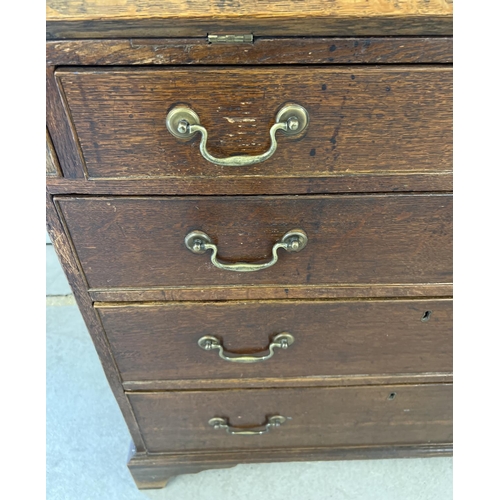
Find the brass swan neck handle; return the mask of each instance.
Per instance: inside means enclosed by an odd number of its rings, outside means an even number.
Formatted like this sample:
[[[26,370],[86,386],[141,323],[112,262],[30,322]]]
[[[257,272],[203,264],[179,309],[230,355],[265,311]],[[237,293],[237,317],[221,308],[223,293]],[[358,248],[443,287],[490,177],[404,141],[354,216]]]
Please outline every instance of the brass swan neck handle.
[[[213,244],[211,238],[205,233],[198,230],[190,232],[185,238],[185,246],[192,252],[196,254],[203,254],[208,250],[212,250],[211,261],[214,266],[220,269],[225,270],[239,272],[252,272],[262,270],[270,267],[277,263],[278,259],[277,249],[283,248],[288,252],[299,252],[306,246],[308,239],[306,233],[300,229],[296,229],[288,232],[276,243],[272,246],[272,260],[261,264],[255,264],[243,262],[229,263],[223,263],[217,259],[218,250],[217,245]]]
[[[266,418],[265,424],[251,427],[238,427],[230,425],[229,419],[222,417],[217,417],[211,418],[208,422],[209,425],[215,429],[225,429],[227,433],[234,435],[261,435],[270,431],[270,429],[278,427],[286,423],[287,418],[280,415],[274,415]]]
[[[184,106],[176,106],[167,114],[166,123],[167,128],[172,135],[181,140],[188,140],[198,133],[201,133],[200,150],[201,155],[208,161],[216,165],[223,166],[248,166],[266,161],[276,152],[277,148],[276,132],[280,130],[287,135],[298,135],[308,127],[309,117],[305,108],[297,104],[286,104],[278,111],[275,122],[270,129],[271,146],[266,152],[256,156],[246,155],[240,155],[223,158],[218,158],[209,153],[207,149],[208,132],[206,128],[202,126],[198,116],[191,108]]]
[[[255,363],[265,361],[273,357],[276,349],[287,349],[295,340],[293,336],[287,332],[283,332],[273,336],[272,340],[267,349],[269,351],[267,355],[260,356],[238,355],[225,350],[222,341],[216,337],[209,335],[201,337],[198,341],[198,345],[204,350],[218,350],[220,356],[224,361],[239,363]]]

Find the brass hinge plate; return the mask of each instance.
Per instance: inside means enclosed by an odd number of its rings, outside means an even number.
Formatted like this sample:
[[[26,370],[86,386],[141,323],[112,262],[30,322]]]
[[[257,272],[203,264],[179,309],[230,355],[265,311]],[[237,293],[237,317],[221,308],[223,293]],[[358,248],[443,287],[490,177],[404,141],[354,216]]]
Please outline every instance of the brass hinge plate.
[[[212,35],[208,34],[208,42],[215,44],[236,44],[253,43],[253,34],[235,35]]]

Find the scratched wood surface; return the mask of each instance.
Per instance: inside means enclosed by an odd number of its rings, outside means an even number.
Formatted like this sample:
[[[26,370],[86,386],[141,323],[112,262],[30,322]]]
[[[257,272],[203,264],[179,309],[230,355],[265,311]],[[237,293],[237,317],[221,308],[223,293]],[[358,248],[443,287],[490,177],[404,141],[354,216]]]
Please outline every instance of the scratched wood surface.
[[[295,36],[336,34],[341,36],[366,35],[426,35],[433,34],[448,35],[452,33],[453,0],[362,0],[282,0],[270,2],[255,0],[192,0],[188,1],[172,0],[48,0],[46,10],[47,38],[108,38],[128,36],[206,36],[207,32],[214,33],[253,33],[257,35],[290,35]]]
[[[187,38],[92,40],[67,40],[47,41],[46,46],[46,65],[53,65],[207,65],[294,64],[364,64],[451,63],[453,55],[453,37],[315,37],[303,38],[299,37],[257,38],[250,44],[210,44],[206,38]]]
[[[401,67],[348,67],[335,68],[297,67],[200,69],[129,68],[119,69],[63,69],[55,72],[64,92],[90,178],[216,177],[227,175],[256,176],[321,176],[363,173],[382,173],[450,172],[452,167],[452,67],[405,66]],[[288,138],[277,132],[278,150],[269,160],[249,167],[222,167],[213,164],[200,157],[198,133],[189,143],[179,141],[166,130],[165,121],[168,111],[176,105],[185,104],[194,110],[208,131],[207,149],[215,156],[226,157],[238,154],[257,155],[270,148],[269,130],[280,107],[289,101],[305,106],[310,116],[310,123],[304,136]]]
[[[246,197],[150,198],[59,198],[58,202],[90,288],[186,286],[251,285],[386,284],[450,283],[452,279],[452,235],[451,231],[452,195],[377,195]],[[208,234],[219,249],[219,260],[231,262],[244,261],[261,263],[270,260],[272,247],[286,232],[296,228],[305,230],[310,240],[302,252],[292,253],[280,249],[278,263],[264,271],[240,273],[218,269],[211,264],[209,253],[198,255],[189,251],[184,244],[184,237],[193,230],[201,230]]]
[[[302,447],[376,445],[447,443],[452,442],[452,384],[396,385],[372,387],[269,389],[229,391],[190,391],[128,394],[149,452],[167,452],[193,450],[227,449],[240,450]],[[288,419],[282,426],[272,429],[263,436],[244,437],[227,434],[224,429],[214,429],[208,425],[209,418],[224,417],[234,426],[259,426],[271,415],[282,415]]]
[[[171,476],[242,463],[279,461],[450,455],[452,447],[451,297],[452,265],[452,196],[452,131],[452,0],[280,0],[276,2],[203,0],[47,0],[47,128],[63,177],[47,177],[48,227],[137,450],[129,465],[138,487],[163,487]],[[304,105],[311,113],[310,129],[297,141],[278,136],[278,151],[271,161],[241,171],[213,166],[199,157],[199,138],[180,144],[165,131],[165,116],[176,103],[192,104],[209,130],[208,150],[218,156],[261,153],[269,147],[269,128],[284,97]],[[267,262],[272,244],[294,227],[303,227],[310,239],[303,252],[292,254],[280,250],[278,264],[260,273],[230,273],[213,268],[207,255],[194,255],[184,247],[184,235],[196,228],[208,233],[219,247],[221,261]],[[235,353],[258,353],[267,346],[271,335],[282,329],[290,330],[297,342],[260,365],[232,365],[195,344],[202,332],[218,336]],[[289,417],[284,425],[256,438],[239,439],[207,425],[209,417],[224,416],[234,425],[259,425],[273,412]],[[207,33],[256,35],[253,45],[214,45],[207,42]]]
[[[207,287],[201,286],[173,286],[149,288],[143,287],[104,289],[90,289],[89,294],[94,301],[109,302],[193,301],[250,300],[311,299],[371,298],[392,297],[451,297],[453,293],[453,283],[428,283],[420,284],[405,284],[363,284],[309,285],[294,286],[282,285],[236,286],[232,285]]]
[[[453,172],[411,173],[395,175],[387,172],[383,174],[372,173],[364,174],[354,174],[342,173],[326,176],[309,177],[252,176],[230,175],[211,178],[177,177],[150,179],[130,179],[125,177],[111,180],[95,179],[47,178],[47,189],[51,194],[138,195],[196,195],[201,193],[205,195],[254,195],[277,194],[315,194],[338,193],[414,192],[426,192],[430,191],[449,192],[453,190]]]
[[[74,130],[69,120],[65,101],[61,94],[56,80],[54,74],[54,67],[50,66],[46,68],[46,126],[56,153],[61,170],[64,177],[71,178],[84,178],[84,173],[83,160],[81,156]]]
[[[233,383],[250,378],[265,378],[269,379],[342,376],[346,378],[364,374],[370,376],[452,372],[452,299],[424,300],[291,301],[137,304],[101,305],[97,308],[123,381],[234,379]],[[196,342],[205,335],[215,336],[222,342],[227,356],[263,356],[269,354],[268,347],[273,336],[286,331],[294,337],[294,342],[286,349],[276,349],[273,357],[263,362],[248,364],[229,362],[220,358],[217,350],[209,351],[201,349]]]
[[[46,194],[46,205],[47,231],[49,235],[71,288],[102,365],[104,373],[128,427],[136,449],[140,452],[144,450],[144,443],[129,401],[126,396],[122,385],[120,376],[115,364],[105,335],[100,321],[88,292],[84,276],[83,276],[71,245],[62,224],[51,196]]]
[[[54,148],[52,141],[49,134],[48,130],[46,130],[46,176],[51,177],[59,177],[62,175],[60,169],[60,168]]]

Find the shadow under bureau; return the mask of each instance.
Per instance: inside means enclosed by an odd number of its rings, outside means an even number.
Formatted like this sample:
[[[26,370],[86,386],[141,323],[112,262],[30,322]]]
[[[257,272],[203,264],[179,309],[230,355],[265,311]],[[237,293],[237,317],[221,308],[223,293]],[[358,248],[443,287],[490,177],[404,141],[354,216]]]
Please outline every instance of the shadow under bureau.
[[[452,3],[442,0],[391,3],[339,1],[230,4],[215,2],[172,2],[168,8],[147,0],[85,2],[78,8],[65,0],[48,0],[47,17],[47,227],[134,442],[129,467],[139,488],[163,487],[173,475],[254,462],[429,456],[452,453]]]

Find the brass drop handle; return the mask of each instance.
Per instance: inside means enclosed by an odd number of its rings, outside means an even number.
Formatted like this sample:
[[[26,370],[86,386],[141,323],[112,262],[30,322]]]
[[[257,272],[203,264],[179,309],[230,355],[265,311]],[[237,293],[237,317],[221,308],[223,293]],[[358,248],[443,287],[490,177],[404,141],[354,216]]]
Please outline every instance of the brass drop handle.
[[[228,264],[220,262],[217,258],[218,249],[207,234],[198,230],[190,232],[185,238],[185,244],[188,249],[196,254],[203,254],[208,250],[212,250],[211,261],[214,266],[220,269],[239,272],[250,272],[262,270],[272,266],[278,261],[278,249],[282,248],[289,252],[299,252],[306,246],[308,239],[306,233],[299,229],[295,229],[286,233],[272,248],[272,259],[266,263],[256,264],[241,262]]]
[[[281,426],[286,422],[286,418],[280,415],[274,415],[266,418],[266,422],[262,425],[250,427],[238,427],[230,425],[228,418],[218,417],[211,418],[208,422],[209,425],[215,429],[225,429],[227,433],[234,435],[261,435],[268,432],[272,428]]]
[[[206,147],[208,138],[208,133],[205,127],[201,125],[198,115],[191,109],[185,106],[175,106],[168,114],[166,120],[166,126],[170,133],[177,138],[183,140],[189,140],[199,132],[201,134],[200,149],[201,155],[208,161],[214,164],[222,166],[247,166],[262,162],[270,158],[275,152],[277,148],[277,143],[275,135],[279,129],[286,135],[298,135],[307,128],[309,118],[306,109],[299,105],[295,104],[286,104],[277,113],[275,121],[270,130],[271,145],[268,151],[262,154],[254,156],[246,155],[233,156],[226,158],[219,158],[215,157],[208,152]]]
[[[221,341],[217,338],[209,335],[201,337],[198,341],[198,345],[203,349],[208,351],[213,350],[219,350],[219,356],[226,361],[238,363],[255,363],[264,361],[270,359],[274,354],[276,348],[287,349],[294,342],[294,338],[291,334],[284,332],[274,336],[268,348],[269,353],[263,356],[236,355],[227,351],[225,351]],[[231,355],[228,356],[226,352]]]

